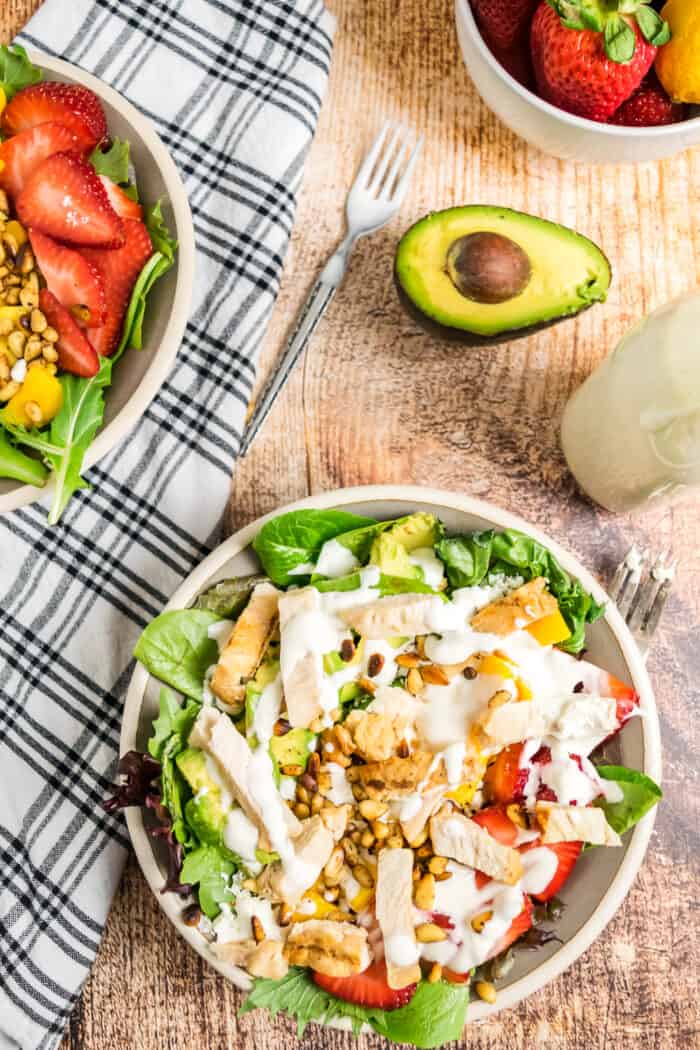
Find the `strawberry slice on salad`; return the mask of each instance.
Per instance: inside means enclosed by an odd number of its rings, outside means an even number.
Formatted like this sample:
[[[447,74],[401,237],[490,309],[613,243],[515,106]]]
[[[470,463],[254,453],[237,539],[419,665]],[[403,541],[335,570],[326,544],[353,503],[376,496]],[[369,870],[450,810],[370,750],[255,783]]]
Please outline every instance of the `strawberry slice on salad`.
[[[107,195],[110,203],[114,210],[121,219],[128,219],[141,220],[143,216],[143,211],[141,206],[138,201],[134,200],[125,193],[123,189],[106,176],[99,176]]]
[[[564,885],[574,868],[583,847],[583,842],[571,842],[549,843],[544,847],[538,839],[521,847],[519,852],[523,853],[534,848],[545,848],[557,855],[557,867],[551,880],[541,893],[533,893],[532,897],[539,902],[543,903],[548,901],[556,895]]]
[[[356,1005],[385,1010],[394,1010],[406,1005],[412,998],[415,993],[417,985],[411,984],[401,989],[393,989],[389,987],[385,961],[381,959],[374,962],[361,973],[345,978],[331,977],[313,970],[313,980],[321,988],[338,998]]]
[[[59,338],[56,344],[59,364],[62,369],[75,375],[89,377],[96,375],[99,369],[99,358],[94,348],[71,314],[48,289],[42,289],[39,295],[39,305],[49,324],[58,332]]]
[[[44,161],[28,179],[16,200],[16,209],[20,220],[25,226],[37,229],[56,239],[80,246],[119,247],[124,243],[123,223],[112,207],[103,185],[91,164],[84,160],[75,152],[56,153]]]
[[[489,954],[488,958],[492,958],[504,951],[526,933],[532,926],[533,907],[530,898],[523,893],[523,909],[512,921],[508,929]],[[444,979],[451,983],[459,984],[468,983],[472,971],[461,973],[445,967],[442,975]],[[447,917],[434,914],[430,917],[433,922],[446,928],[452,928],[452,924]],[[489,881],[486,876],[482,876],[484,882]],[[440,922],[440,918],[448,921],[446,923]],[[477,877],[477,884],[481,881]]]
[[[97,96],[87,88],[80,85],[55,82],[46,82],[28,86],[17,93],[6,106],[2,116],[2,130],[5,135],[15,135],[48,122],[60,123],[74,134],[80,152],[90,152],[107,136],[107,123],[103,108]]]
[[[37,230],[30,229],[29,236],[35,258],[49,290],[63,307],[69,311],[77,323],[85,327],[97,327],[104,323],[106,312],[106,298],[103,278],[95,266],[75,249],[68,248]]]
[[[10,193],[13,198],[19,195],[27,181],[41,163],[56,153],[74,150],[77,146],[77,139],[71,130],[65,126],[56,122],[47,122],[14,135],[0,144],[0,187]]]
[[[154,252],[149,234],[143,222],[126,219],[123,223],[125,241],[120,248],[112,250],[84,249],[82,255],[99,271],[104,283],[107,309],[104,324],[91,332],[91,341],[100,356],[108,356],[113,353],[119,343],[124,317],[135,282],[144,265]]]
[[[615,699],[618,729],[622,727],[634,713],[640,702],[639,694],[629,685],[617,678],[608,671],[588,662],[581,662],[582,680],[578,691],[589,694],[594,694]]]
[[[509,746],[500,751],[494,761],[488,766],[484,779],[484,793],[489,800],[496,803],[508,803],[521,800],[524,796],[525,790],[529,777],[529,768],[520,765],[524,747],[523,743],[517,743]]]

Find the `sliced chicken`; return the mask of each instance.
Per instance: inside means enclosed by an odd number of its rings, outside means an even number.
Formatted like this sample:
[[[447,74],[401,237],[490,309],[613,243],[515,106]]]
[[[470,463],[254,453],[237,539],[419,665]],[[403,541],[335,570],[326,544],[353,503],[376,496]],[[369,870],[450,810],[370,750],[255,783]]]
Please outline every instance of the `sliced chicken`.
[[[404,717],[368,711],[354,710],[348,715],[344,725],[353,738],[356,752],[364,759],[370,762],[387,760],[394,755],[403,738],[408,721]]]
[[[323,974],[333,977],[348,977],[363,971],[371,962],[366,929],[347,922],[336,922],[329,920],[311,919],[304,922],[292,924],[284,951],[289,964],[309,967]]]
[[[232,965],[247,968],[249,959],[256,946],[256,942],[252,938],[242,941],[234,941],[221,943],[215,942],[211,946],[214,953],[217,957]]]
[[[444,763],[440,760],[434,762],[435,756],[429,752],[416,750],[407,758],[393,757],[385,761],[368,763],[356,767],[358,780],[366,792],[369,798],[381,801],[404,798],[420,789],[422,793],[447,782],[447,778]]]
[[[290,968],[284,953],[284,946],[282,941],[265,939],[254,947],[249,956],[246,967],[252,976],[278,980],[285,976]]]
[[[400,636],[410,636],[426,634],[430,632],[431,611],[434,607],[433,603],[440,600],[431,595],[410,593],[380,598],[372,602],[339,611],[340,618],[363,637],[374,639],[382,639]]]
[[[545,577],[537,577],[503,597],[479,610],[471,619],[471,626],[477,631],[504,636],[509,635],[540,619],[558,611],[558,602],[547,590]]]
[[[379,853],[376,888],[376,916],[383,935],[388,983],[391,989],[400,989],[421,979],[421,970],[418,964],[419,952],[416,941],[413,914],[413,850],[401,849],[384,849]]]
[[[489,705],[489,710],[478,720],[484,745],[490,748],[500,748],[519,742],[540,737],[549,736],[564,740],[577,740],[583,738],[589,741],[588,752],[618,727],[615,699],[577,694],[562,704],[558,698],[552,699],[524,701],[509,701],[494,705],[492,700]]]
[[[523,869],[520,855],[517,850],[501,844],[489,834],[487,830],[461,814],[446,807],[430,819],[430,833],[434,850],[437,854],[455,859],[460,863],[483,872],[496,880],[512,885],[522,877]]]
[[[305,891],[315,883],[323,868],[329,859],[338,838],[344,833],[345,821],[338,835],[338,828],[331,830],[320,815],[315,815],[302,821],[299,832],[293,840],[294,860],[293,864],[277,862],[266,868],[259,882],[262,892],[269,894],[273,899],[283,901],[294,908],[301,899]]]
[[[430,817],[440,808],[448,784],[444,785],[422,796],[420,808],[405,819],[400,819],[400,825],[406,840],[410,844],[418,839]]]
[[[279,602],[280,630],[281,647],[280,652],[283,686],[289,721],[292,727],[308,728],[313,721],[324,713],[322,701],[324,687],[322,658],[319,653],[299,645],[299,639],[305,635],[307,639],[314,627],[308,623],[308,618],[321,610],[321,595],[315,587],[306,587],[283,594]],[[303,623],[305,630],[300,630]]]
[[[608,823],[604,811],[599,807],[571,806],[542,801],[535,804],[535,817],[542,831],[541,840],[543,844],[572,841],[582,841],[592,845],[619,846],[623,843],[619,836]]]
[[[218,697],[230,705],[240,705],[245,698],[245,682],[255,673],[277,624],[279,592],[271,583],[260,583],[254,589],[247,605],[239,617],[221,654],[210,683],[211,690]]]
[[[247,742],[234,726],[230,718],[215,707],[205,705],[200,712],[191,730],[188,742],[191,746],[205,751],[214,761],[225,786],[260,832],[259,847],[264,850],[271,849],[263,813],[249,789],[248,775],[251,753]],[[286,805],[282,805],[283,818],[291,836],[298,834],[301,829],[300,822]]]

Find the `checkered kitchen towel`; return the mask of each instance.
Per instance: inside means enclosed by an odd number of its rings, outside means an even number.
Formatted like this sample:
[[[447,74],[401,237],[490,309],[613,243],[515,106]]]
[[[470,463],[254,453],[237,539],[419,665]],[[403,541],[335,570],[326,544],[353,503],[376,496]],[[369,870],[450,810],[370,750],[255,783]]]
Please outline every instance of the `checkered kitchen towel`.
[[[254,375],[255,357],[275,300],[306,153],[314,131],[328,75],[334,20],[318,0],[48,0],[21,35],[23,44],[72,61],[110,83],[150,118],[174,157],[184,179],[192,208],[198,251],[193,311],[176,366],[137,429],[87,476],[94,487],[75,496],[58,528],[45,527],[45,510],[35,505],[0,520],[0,1049],[55,1047],[94,957],[125,855],[127,840],[122,819],[106,815],[99,806],[113,782],[123,698],[131,670],[130,656],[136,636],[215,541]]]

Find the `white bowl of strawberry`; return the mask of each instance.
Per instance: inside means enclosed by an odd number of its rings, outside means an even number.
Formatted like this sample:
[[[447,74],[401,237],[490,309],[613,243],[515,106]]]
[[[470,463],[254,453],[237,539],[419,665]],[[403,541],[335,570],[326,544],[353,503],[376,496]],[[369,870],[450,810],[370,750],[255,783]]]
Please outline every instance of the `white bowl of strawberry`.
[[[180,343],[190,309],[195,239],[186,194],[174,163],[150,124],[115,91],[69,64],[17,48],[0,50],[0,513],[47,496],[49,522],[57,522],[75,491],[85,486],[81,474],[114,447],[138,421],[168,373]]]
[[[670,0],[665,5],[649,0],[456,0],[456,15],[459,40],[467,69],[487,105],[516,133],[544,151],[562,159],[601,164],[635,163],[664,158],[700,142],[700,24],[694,15],[696,0]]]

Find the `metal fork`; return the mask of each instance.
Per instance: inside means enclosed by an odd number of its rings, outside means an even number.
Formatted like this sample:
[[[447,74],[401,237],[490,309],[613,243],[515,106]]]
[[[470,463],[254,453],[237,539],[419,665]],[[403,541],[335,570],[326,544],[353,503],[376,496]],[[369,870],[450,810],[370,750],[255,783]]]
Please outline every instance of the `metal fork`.
[[[398,211],[408,189],[409,181],[423,145],[423,136],[416,139],[413,133],[399,125],[387,120],[372,145],[358,172],[346,201],[347,235],[327,262],[300,313],[283,355],[255,405],[239,451],[239,458],[247,453],[299,357],[304,350],[342,281],[348,266],[349,257],[357,239],[383,227]]]
[[[617,568],[609,592],[635,639],[642,655],[646,659],[652,638],[658,627],[662,613],[672,589],[678,565],[677,559],[671,559],[671,551],[664,551],[655,556],[648,548],[640,551],[634,544]]]

